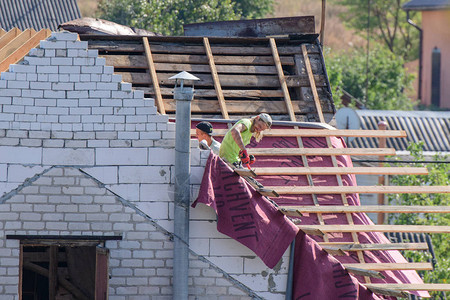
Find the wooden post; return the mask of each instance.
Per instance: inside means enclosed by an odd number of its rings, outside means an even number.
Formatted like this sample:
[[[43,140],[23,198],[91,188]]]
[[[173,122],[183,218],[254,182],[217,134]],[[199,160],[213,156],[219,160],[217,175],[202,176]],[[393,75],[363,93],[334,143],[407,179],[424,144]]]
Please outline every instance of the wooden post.
[[[56,298],[57,291],[58,275],[57,271],[58,269],[58,257],[57,259],[58,251],[58,246],[51,245],[49,251],[49,274],[48,278],[49,282],[49,299],[51,300],[55,300]]]
[[[383,213],[378,213],[377,218],[377,224],[384,224],[385,222],[385,214]],[[378,205],[385,205],[385,194],[378,194]],[[380,137],[378,146],[380,148],[385,148],[386,146],[386,137]],[[387,122],[381,120],[378,124],[378,129],[381,130],[386,130],[387,128]],[[380,175],[378,178],[378,185],[385,185],[385,179],[384,175]],[[384,160],[384,156],[379,156],[379,160],[382,161]],[[381,167],[385,164],[383,162],[379,162],[379,166]]]

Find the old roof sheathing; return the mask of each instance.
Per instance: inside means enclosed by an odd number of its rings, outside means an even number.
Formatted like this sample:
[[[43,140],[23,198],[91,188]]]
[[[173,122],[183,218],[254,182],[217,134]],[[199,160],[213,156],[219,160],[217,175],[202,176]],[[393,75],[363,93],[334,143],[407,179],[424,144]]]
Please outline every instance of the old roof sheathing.
[[[288,106],[290,102],[297,121],[320,121],[311,90],[301,46],[305,44],[321,103],[321,108],[326,122],[332,120],[335,110],[321,50],[317,42],[317,34],[308,34],[295,37],[264,38],[194,37],[164,37],[148,36],[144,37],[80,35],[80,39],[88,42],[90,49],[98,49],[99,55],[105,58],[108,65],[114,66],[114,73],[122,75],[124,81],[131,82],[134,88],[144,91],[146,97],[155,98],[156,103],[162,103],[158,109],[160,113],[175,114],[175,103],[173,99],[173,90],[175,82],[168,78],[182,71],[188,71],[202,80],[195,82],[195,92],[192,104],[192,116],[203,118],[237,118],[267,112],[278,120],[290,120]],[[148,40],[147,51],[144,46]]]

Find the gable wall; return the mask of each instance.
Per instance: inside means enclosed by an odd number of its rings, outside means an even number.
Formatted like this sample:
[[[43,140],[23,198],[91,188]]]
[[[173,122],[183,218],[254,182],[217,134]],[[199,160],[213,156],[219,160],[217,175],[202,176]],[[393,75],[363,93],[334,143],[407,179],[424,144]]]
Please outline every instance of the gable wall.
[[[83,195],[90,195],[94,202],[107,196],[91,194],[98,191],[89,180],[75,180],[61,167],[69,167],[82,172],[106,189],[109,197],[114,194],[146,214],[151,223],[164,231],[173,232],[173,209],[175,146],[175,125],[168,121],[168,116],[157,114],[153,99],[144,99],[142,91],[133,91],[130,84],[121,81],[121,76],[113,74],[113,67],[105,65],[105,59],[99,58],[96,50],[87,50],[87,42],[77,41],[77,35],[65,32],[51,34],[51,38],[41,42],[39,49],[33,49],[21,64],[11,65],[10,71],[1,73],[0,88],[0,210],[2,215],[0,247],[0,274],[11,274],[6,285],[0,284],[0,295],[12,295],[17,292],[18,268],[18,241],[5,240],[5,234],[67,234],[78,235],[107,234],[132,230],[136,225],[96,223],[89,219],[97,216],[110,221],[121,216],[114,212],[104,211],[101,204],[90,203],[82,206],[77,204],[55,205],[55,201],[84,201]],[[191,210],[190,235],[191,263],[190,293],[197,296],[206,295],[205,286],[217,296],[235,295],[250,294],[270,299],[284,299],[288,259],[286,254],[274,270],[268,269],[255,254],[237,242],[217,232],[214,212],[210,208],[200,205]],[[170,261],[159,272],[152,273],[153,266],[139,262],[138,271],[131,265],[125,270],[117,269],[110,282],[113,286],[109,295],[118,295],[129,288],[145,299],[156,297],[160,293],[170,295]],[[138,240],[139,247],[148,247],[155,258],[171,260],[173,253],[170,242],[159,234],[136,235],[129,239]],[[195,140],[191,146],[191,167],[192,201],[196,196],[208,152],[199,150]],[[137,272],[147,272],[145,267],[149,267],[149,277],[141,285],[149,288],[146,295],[127,277],[119,274],[131,274],[129,278],[134,278]],[[127,256],[135,252],[126,249],[128,243],[108,242],[108,247],[117,247],[118,255]],[[64,173],[51,179],[41,175],[50,170]],[[154,290],[155,286],[164,287],[164,292]],[[198,261],[197,257],[205,257],[209,262]],[[120,299],[135,297],[132,292]],[[12,199],[26,202],[11,204]],[[50,222],[45,218],[57,218],[55,222]],[[61,207],[65,207],[69,211],[61,212]],[[135,218],[129,215],[130,222]],[[208,296],[204,299],[215,299]]]

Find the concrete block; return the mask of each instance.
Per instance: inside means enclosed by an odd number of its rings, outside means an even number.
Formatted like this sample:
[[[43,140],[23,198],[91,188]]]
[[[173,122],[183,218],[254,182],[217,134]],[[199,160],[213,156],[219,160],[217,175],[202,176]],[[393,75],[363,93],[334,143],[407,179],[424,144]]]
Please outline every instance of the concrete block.
[[[130,201],[138,201],[139,197],[139,185],[137,184],[120,184],[116,185],[107,185],[108,190],[109,189],[124,199]]]
[[[156,220],[162,219],[163,220],[167,220],[169,217],[168,204],[164,202],[138,202],[137,205],[139,209],[140,209],[152,218]]]
[[[245,246],[234,240],[230,238],[225,239],[211,239],[210,244],[210,250],[211,256],[256,256],[253,252]]]
[[[119,183],[170,183],[170,175],[169,168],[164,166],[119,166]]]
[[[9,66],[9,70],[10,72],[19,73],[36,73],[36,66],[30,65],[12,64]]]
[[[8,89],[28,89],[29,87],[29,82],[27,81],[20,81],[14,80],[16,81],[8,81],[7,86]]]
[[[79,83],[75,83],[75,90],[82,90],[87,92],[88,91],[96,89],[96,83],[94,82],[77,82]],[[85,97],[84,95],[83,98],[88,98],[88,97],[87,93]]]
[[[94,149],[59,149],[50,148],[42,150],[43,163],[49,165],[94,165],[94,156],[95,154]]]
[[[143,148],[133,149],[118,149],[100,148],[96,150],[96,165],[147,165],[147,149]]]
[[[175,149],[165,148],[151,148],[147,151],[149,151],[148,162],[149,165],[174,165],[175,163]],[[148,138],[148,136],[144,134],[146,138]]]
[[[66,31],[61,31],[63,32],[52,32],[51,37],[51,38],[55,38],[56,40],[63,41],[76,41],[78,38],[78,34]]]
[[[118,183],[118,171],[117,167],[94,167],[92,168],[84,168],[83,171],[87,173],[104,184],[114,184]]]
[[[38,74],[57,74],[59,69],[58,70],[58,66],[37,66],[36,69]]]
[[[102,74],[103,72],[103,66],[81,66],[81,72],[85,74]]]
[[[67,48],[70,49],[87,49],[88,47],[88,42],[86,41],[67,41]]]
[[[67,49],[57,49],[55,55],[57,57],[67,57]]]
[[[100,105],[100,99],[91,99],[88,98],[84,99],[79,99],[79,106],[88,106],[92,107],[95,106],[99,107]]]
[[[174,186],[169,184],[141,184],[140,189],[140,201],[155,201],[168,202],[173,201],[174,197]]]
[[[0,146],[0,163],[10,163],[33,164],[41,164],[42,150],[41,148],[17,147],[4,146]]]
[[[83,66],[91,66],[95,65],[95,58],[83,57],[75,57],[73,61],[74,65]]]
[[[51,63],[51,62],[50,58],[43,57],[39,57],[25,56],[24,59],[24,61],[28,62],[29,65],[50,65]]]
[[[30,89],[37,90],[50,90],[51,88],[51,83],[49,82],[35,82],[31,81],[30,84]],[[37,96],[35,93],[35,97],[44,97],[42,96]],[[25,90],[21,92],[23,93],[22,94],[26,91]]]
[[[52,89],[56,91],[61,90],[67,91],[71,91],[74,90],[74,83],[70,82],[54,82],[52,85]]]
[[[66,66],[60,66],[59,69],[60,79],[62,75],[65,76],[69,75],[68,79],[64,81],[73,81],[71,80],[70,79],[70,74],[76,73],[80,73],[80,67],[78,66],[68,65],[64,65]]]

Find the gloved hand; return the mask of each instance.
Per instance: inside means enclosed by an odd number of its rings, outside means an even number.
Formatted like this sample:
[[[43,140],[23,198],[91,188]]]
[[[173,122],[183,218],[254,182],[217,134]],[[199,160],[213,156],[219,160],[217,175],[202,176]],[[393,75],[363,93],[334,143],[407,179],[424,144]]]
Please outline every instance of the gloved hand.
[[[256,159],[253,155],[249,155],[249,159],[250,159],[249,163],[250,165],[254,163],[256,160]]]
[[[241,150],[239,153],[239,157],[242,163],[242,164],[247,165],[250,163],[250,158],[248,154],[247,150]]]

